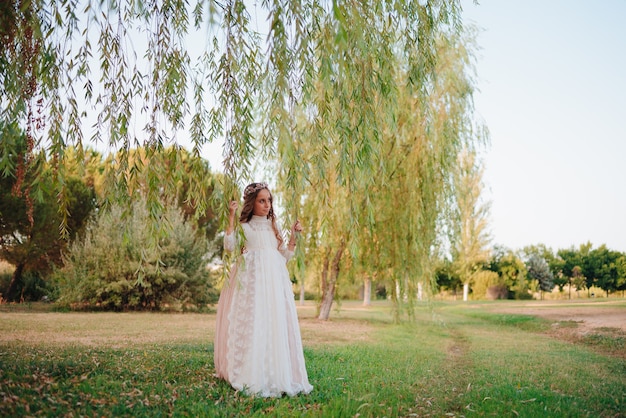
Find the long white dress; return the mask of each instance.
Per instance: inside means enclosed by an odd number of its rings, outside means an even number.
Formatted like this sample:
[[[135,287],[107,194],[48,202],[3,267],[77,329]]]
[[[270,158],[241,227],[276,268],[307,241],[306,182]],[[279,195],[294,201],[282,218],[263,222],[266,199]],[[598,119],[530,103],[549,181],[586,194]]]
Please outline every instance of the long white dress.
[[[302,345],[292,286],[285,263],[294,255],[283,246],[280,250],[270,220],[264,217],[254,216],[249,222],[242,224],[245,237],[245,249],[241,259],[231,273],[230,280],[223,289],[218,303],[214,359],[217,376],[226,379],[236,389],[252,395],[266,397],[291,396],[301,393],[309,393],[313,388],[309,383],[304,360]],[[234,232],[224,237],[224,246],[227,251],[233,251],[238,244]]]

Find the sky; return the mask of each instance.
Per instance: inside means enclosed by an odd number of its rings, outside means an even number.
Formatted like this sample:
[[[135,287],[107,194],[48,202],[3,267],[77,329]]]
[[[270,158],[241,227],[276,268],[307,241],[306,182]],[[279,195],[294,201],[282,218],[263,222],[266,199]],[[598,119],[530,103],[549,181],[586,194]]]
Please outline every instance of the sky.
[[[481,0],[479,5],[463,0],[463,21],[479,27],[476,68],[478,92],[474,96],[476,112],[490,131],[490,144],[484,155],[486,195],[491,202],[491,231],[494,243],[514,249],[541,243],[555,250],[591,242],[595,247],[605,244],[611,249],[626,253],[626,67],[626,0],[583,1],[575,0]]]
[[[475,106],[478,118],[490,129],[490,144],[483,152],[485,196],[491,203],[490,219],[492,243],[516,250],[528,245],[544,244],[554,251],[591,242],[595,248],[605,243],[611,249],[626,253],[626,99],[626,0],[481,0],[477,6],[472,0],[462,0],[464,24],[474,24],[479,30],[477,37]],[[221,150],[215,142],[206,151],[213,169],[220,166]]]

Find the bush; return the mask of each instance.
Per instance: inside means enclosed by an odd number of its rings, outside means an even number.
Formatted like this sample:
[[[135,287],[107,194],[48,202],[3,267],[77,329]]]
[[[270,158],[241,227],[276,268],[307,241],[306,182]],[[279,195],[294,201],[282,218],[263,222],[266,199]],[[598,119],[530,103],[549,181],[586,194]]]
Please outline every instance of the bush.
[[[473,282],[472,290],[474,297],[478,299],[487,297],[488,299],[490,295],[488,292],[489,289],[494,286],[503,285],[499,276],[496,272],[486,270],[482,270],[475,273],[472,278]]]
[[[497,285],[491,286],[487,288],[486,296],[488,300],[507,299],[508,297],[508,289],[505,284],[501,284]]]
[[[23,273],[21,282],[16,286],[15,293],[19,296],[17,301],[31,302],[43,300],[50,301],[54,300],[57,296],[57,288],[51,283],[43,279],[38,272],[28,271]],[[13,272],[3,271],[0,274],[0,300],[4,300],[3,291],[8,288],[13,276]]]
[[[131,211],[124,212],[121,207],[115,206],[98,216],[88,227],[84,238],[74,243],[64,259],[64,267],[57,271],[54,276],[59,285],[60,303],[75,308],[97,308],[111,310],[155,310],[174,305],[183,309],[189,305],[204,305],[214,301],[215,297],[206,267],[207,243],[205,238],[194,230],[190,223],[185,222],[183,215],[176,208],[166,208],[163,221],[168,223],[167,233],[162,235],[158,242],[153,239],[154,229],[143,201],[132,205]]]

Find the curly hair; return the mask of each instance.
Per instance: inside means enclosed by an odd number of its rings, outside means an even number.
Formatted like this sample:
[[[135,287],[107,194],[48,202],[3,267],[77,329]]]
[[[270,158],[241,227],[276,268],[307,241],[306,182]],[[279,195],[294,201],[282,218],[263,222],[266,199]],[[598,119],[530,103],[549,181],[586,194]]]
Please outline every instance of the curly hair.
[[[271,224],[278,243],[278,248],[280,249],[284,241],[276,224],[276,217],[273,208],[273,197],[266,183],[250,183],[244,190],[244,202],[239,219],[241,223],[247,223],[252,218],[254,206],[258,193],[262,190],[267,190],[270,195],[269,199],[270,203],[270,209],[267,218],[271,220]]]

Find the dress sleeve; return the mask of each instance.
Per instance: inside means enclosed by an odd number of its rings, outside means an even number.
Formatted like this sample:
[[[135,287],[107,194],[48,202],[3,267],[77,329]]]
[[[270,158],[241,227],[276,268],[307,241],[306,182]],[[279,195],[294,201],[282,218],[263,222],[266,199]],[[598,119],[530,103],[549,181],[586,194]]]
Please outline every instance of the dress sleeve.
[[[294,255],[294,251],[292,251],[288,250],[286,246],[283,244],[279,250],[286,260],[287,261],[289,261]]]
[[[235,249],[237,241],[236,234],[234,230],[230,233],[226,233],[224,236],[224,249],[229,252],[233,252]]]
[[[285,241],[284,240],[279,249],[279,251],[288,262],[294,255],[294,251],[290,251],[285,243]]]

